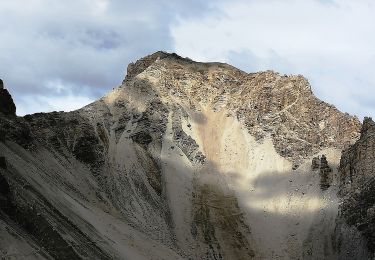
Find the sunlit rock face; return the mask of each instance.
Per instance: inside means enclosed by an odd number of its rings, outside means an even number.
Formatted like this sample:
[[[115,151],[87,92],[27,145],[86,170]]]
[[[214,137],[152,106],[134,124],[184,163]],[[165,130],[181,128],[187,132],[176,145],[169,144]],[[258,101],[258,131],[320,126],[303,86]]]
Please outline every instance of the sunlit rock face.
[[[3,134],[0,144],[0,184],[5,190],[0,195],[1,209],[0,249],[2,254],[19,256],[27,254],[29,258],[84,259],[342,259],[343,252],[350,250],[350,244],[338,244],[337,229],[341,228],[342,241],[351,239],[351,226],[342,224],[338,196],[340,180],[338,170],[342,150],[359,138],[361,125],[358,120],[317,99],[313,94],[307,80],[301,76],[288,76],[269,71],[249,74],[223,63],[199,63],[172,53],[158,52],[129,65],[125,79],[121,85],[97,101],[79,110],[67,113],[40,113],[19,118],[10,118],[0,114],[0,130]],[[370,256],[365,243],[357,242],[362,255]],[[358,241],[365,241],[365,236],[356,232]]]

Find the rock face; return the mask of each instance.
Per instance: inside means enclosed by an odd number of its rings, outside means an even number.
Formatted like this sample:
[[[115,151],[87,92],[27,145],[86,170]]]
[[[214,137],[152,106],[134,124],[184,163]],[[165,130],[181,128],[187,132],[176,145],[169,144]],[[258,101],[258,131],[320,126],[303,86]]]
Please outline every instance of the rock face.
[[[278,151],[281,155],[297,162],[306,156],[310,156],[325,147],[332,146],[342,149],[346,147],[350,141],[357,137],[360,124],[358,120],[342,113],[332,106],[317,99],[313,94],[310,86],[306,79],[301,76],[288,76],[269,71],[248,74],[226,64],[216,63],[199,63],[173,55],[167,55],[161,51],[129,65],[128,72],[132,75],[137,72],[144,71],[147,65],[149,71],[158,71],[159,75],[150,75],[152,80],[156,80],[157,91],[164,96],[168,95],[183,100],[187,103],[195,104],[200,103],[210,104],[214,110],[219,110],[225,107],[229,116],[236,116],[258,140],[271,136]]]
[[[343,201],[340,218],[342,225],[347,225],[352,227],[351,233],[353,233],[353,237],[360,237],[364,238],[362,243],[366,245],[369,252],[363,257],[373,258],[375,251],[375,162],[375,124],[371,118],[365,118],[362,127],[360,139],[352,146],[344,151],[340,163],[340,194]],[[349,241],[354,247],[358,245],[358,241]],[[356,250],[350,252],[350,256],[355,255]],[[347,244],[349,242],[343,239]]]
[[[129,65],[126,78],[120,86],[90,105],[69,113],[41,113],[20,117],[11,117],[0,113],[0,253],[3,258],[54,259],[340,259],[350,248],[350,243],[337,243],[351,240],[352,224],[337,216],[339,212],[338,185],[339,181],[338,166],[342,150],[359,137],[361,125],[358,120],[317,99],[313,94],[307,80],[301,76],[286,76],[270,71],[255,73],[246,73],[224,63],[200,63],[172,54],[157,52]],[[371,256],[366,246],[358,242],[363,257]],[[356,233],[359,241],[365,241],[366,233]],[[358,181],[360,190],[365,183]],[[353,189],[342,184],[342,189]]]
[[[320,178],[320,185],[322,190],[324,191],[328,189],[331,185],[334,177],[332,173],[332,170],[328,163],[327,158],[324,154],[320,157],[314,157],[312,161],[312,167],[311,165],[312,170],[319,170]]]
[[[4,85],[2,80],[0,78],[0,113],[2,113],[5,115],[10,115],[15,116],[16,112],[16,107],[11,96],[8,91],[9,90],[4,89]]]

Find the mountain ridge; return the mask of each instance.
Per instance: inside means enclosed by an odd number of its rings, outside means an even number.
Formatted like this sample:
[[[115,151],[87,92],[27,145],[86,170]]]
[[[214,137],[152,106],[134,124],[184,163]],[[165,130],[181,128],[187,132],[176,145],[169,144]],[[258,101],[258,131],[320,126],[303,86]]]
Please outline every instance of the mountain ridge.
[[[332,114],[340,114],[338,110],[333,106],[317,99],[313,95],[310,85],[306,79],[300,75],[294,76],[281,75],[272,71],[267,71],[255,73],[246,73],[236,68],[226,64],[220,63],[198,63],[189,59],[183,58],[175,54],[168,54],[164,52],[157,52],[129,65],[128,71],[133,75],[133,70],[141,73],[148,68],[151,72],[154,68],[166,66],[168,69],[168,73],[173,72],[173,76],[164,78],[165,81],[172,85],[176,95],[192,96],[192,103],[200,103],[200,93],[205,98],[204,102],[213,103],[220,103],[220,99],[228,99],[234,95],[243,95],[249,100],[244,100],[237,97],[229,104],[229,112],[236,113],[236,116],[246,121],[249,128],[260,123],[267,125],[276,123],[281,124],[286,120],[288,107],[295,101],[296,97],[288,97],[289,95],[293,96],[303,96],[299,105],[315,117],[309,119],[312,123],[297,116],[293,115],[296,119],[301,121],[305,124],[316,123],[325,124],[324,117],[328,117]],[[345,118],[350,118],[349,122],[338,122],[335,127],[331,128],[327,132],[337,132],[338,136],[340,131],[344,133],[349,131],[358,133],[360,128],[360,122],[356,118],[341,116],[338,118],[329,120],[341,120],[345,121]],[[208,87],[201,83],[207,79],[198,76],[202,73],[209,73],[210,68],[218,68],[219,72],[224,74],[223,82],[213,79],[208,79],[208,84],[225,86],[227,90]],[[173,85],[174,77],[181,77],[175,80],[177,84],[182,82],[184,77],[190,77],[190,79],[198,79],[191,84],[198,84],[199,87],[192,86],[192,89],[187,90],[180,86]],[[343,142],[338,145],[338,149],[342,149],[359,136],[352,136],[348,137],[342,136]],[[254,129],[249,130],[260,139],[264,137],[264,129]],[[298,143],[298,139],[302,139],[312,143],[317,141],[307,136],[302,137],[300,132],[293,141]],[[167,91],[170,91],[166,85],[159,82],[160,87],[157,91],[165,95]],[[267,114],[275,114],[278,110],[278,118],[267,118]],[[182,66],[187,75],[179,74],[179,70],[178,66]],[[350,129],[345,129],[335,130],[345,124],[349,125]],[[287,83],[291,85],[283,91],[279,89]],[[329,137],[324,135],[322,142],[329,142]],[[293,160],[300,160],[295,155],[290,154]],[[277,84],[272,84],[266,85],[267,80]],[[277,100],[277,96],[282,96],[284,100]],[[315,150],[312,148],[304,147],[304,150]],[[258,110],[262,110],[254,113],[248,110]],[[307,101],[309,106],[300,103]],[[214,93],[209,100],[210,95],[204,93]],[[298,126],[286,126],[289,128]],[[289,151],[283,151],[286,153],[292,153]],[[320,111],[323,115],[318,115]],[[276,133],[271,131],[271,135]],[[245,85],[253,86],[250,88]],[[256,92],[252,95],[251,96],[251,92]]]

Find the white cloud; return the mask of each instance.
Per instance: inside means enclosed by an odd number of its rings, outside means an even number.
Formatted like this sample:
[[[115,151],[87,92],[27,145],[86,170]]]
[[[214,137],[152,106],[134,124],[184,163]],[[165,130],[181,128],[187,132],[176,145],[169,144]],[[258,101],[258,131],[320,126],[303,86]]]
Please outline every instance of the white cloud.
[[[72,111],[80,108],[94,101],[94,99],[91,99],[85,96],[76,96],[70,95],[58,96],[54,96],[50,97],[46,96],[32,95],[34,96],[24,96],[20,99],[16,99],[19,105],[17,107],[17,115],[25,115],[30,113],[30,106],[34,110],[40,112],[65,111]]]
[[[17,101],[17,106],[25,108],[18,110],[20,114],[61,109],[56,102],[36,102],[28,100],[54,100],[64,96],[71,96],[85,97],[90,100],[101,96],[122,81],[128,63],[158,50],[172,51],[169,30],[169,25],[178,17],[194,17],[213,12],[210,1],[190,0],[192,1],[177,0],[173,1],[165,0],[156,1],[152,0],[133,1],[127,0],[28,0],[0,1],[0,75]],[[72,99],[68,99],[66,103],[67,107],[82,107]],[[71,102],[76,106],[71,106],[67,102]]]
[[[375,66],[375,3],[371,1],[354,1],[344,0],[340,1],[290,0],[282,1],[270,0],[262,1],[258,0],[246,1],[237,0],[220,4],[219,8],[221,15],[209,15],[203,19],[181,19],[171,29],[175,50],[184,56],[204,61],[218,60],[234,64],[243,69],[253,71],[271,69],[290,74],[303,74],[309,78],[317,94],[320,98],[336,105],[342,110],[361,116],[367,115],[374,115],[375,105],[375,87],[375,75],[372,70]],[[364,99],[369,100],[364,104]]]
[[[124,77],[127,64],[141,57],[161,49],[170,50],[169,24],[179,12],[179,6],[185,6],[184,1],[175,1],[172,7],[168,7],[168,1],[163,0],[156,2],[151,0],[139,1],[107,0],[31,0],[26,3],[22,0],[0,1],[0,76],[17,101],[17,106],[25,108],[18,110],[19,114],[62,109],[56,102],[35,102],[27,99],[49,101],[59,97],[73,95],[90,99],[99,97],[120,83]],[[71,98],[66,101],[67,109],[81,107],[84,103],[80,105]],[[185,8],[183,12],[190,13],[189,8]]]

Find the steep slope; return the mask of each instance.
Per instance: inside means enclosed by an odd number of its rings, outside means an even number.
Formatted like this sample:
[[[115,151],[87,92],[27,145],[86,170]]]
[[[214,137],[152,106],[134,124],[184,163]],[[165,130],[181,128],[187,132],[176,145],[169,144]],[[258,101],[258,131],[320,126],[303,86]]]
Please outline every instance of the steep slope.
[[[67,113],[52,113],[28,115],[22,118],[0,114],[0,130],[2,134],[0,146],[2,195],[1,200],[1,220],[5,227],[0,232],[5,241],[0,241],[1,253],[6,257],[10,255],[31,255],[36,258],[76,259],[338,259],[339,253],[334,236],[339,203],[337,170],[342,150],[358,137],[361,125],[358,120],[317,99],[313,94],[307,80],[300,76],[285,76],[269,71],[249,74],[223,63],[198,63],[171,53],[157,52],[129,65],[127,75],[123,83],[101,99],[79,110]]]

